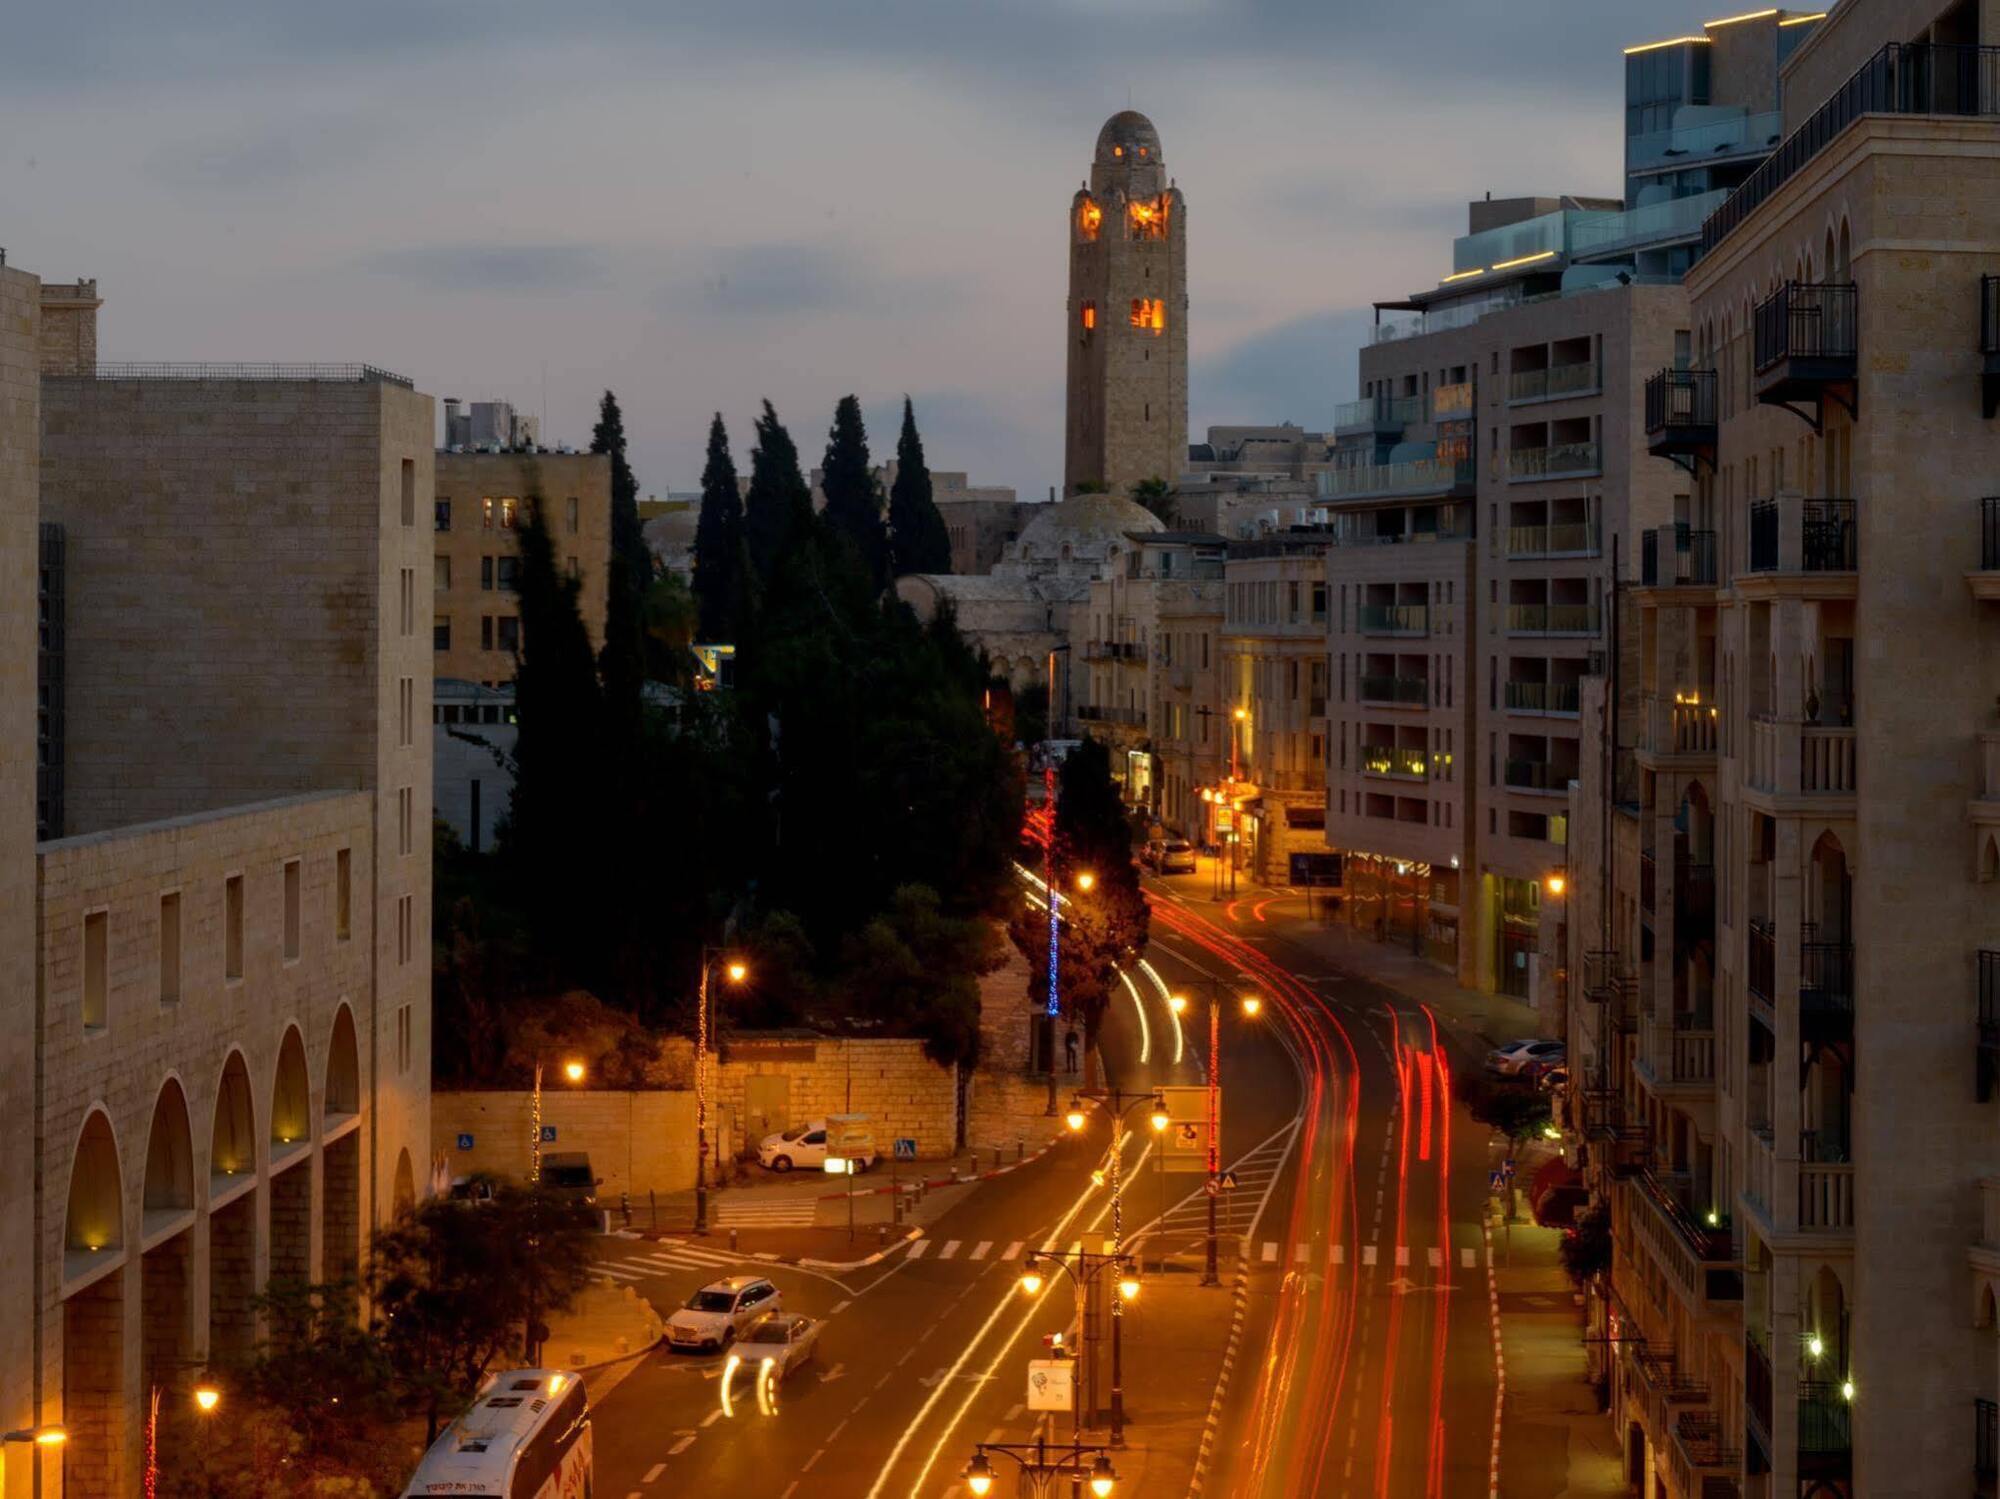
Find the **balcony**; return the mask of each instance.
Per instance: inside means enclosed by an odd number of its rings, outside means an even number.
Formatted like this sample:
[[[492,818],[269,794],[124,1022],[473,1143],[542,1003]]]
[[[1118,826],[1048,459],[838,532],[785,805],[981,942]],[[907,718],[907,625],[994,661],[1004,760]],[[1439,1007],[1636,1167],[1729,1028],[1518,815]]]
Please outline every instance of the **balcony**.
[[[1577,716],[1580,711],[1580,687],[1575,683],[1508,681],[1506,685],[1506,706],[1509,712],[1547,716]]]
[[[1564,399],[1596,392],[1601,386],[1600,367],[1595,360],[1511,372],[1509,387],[1509,405],[1518,405],[1556,399]]]
[[[1936,115],[1950,117],[1982,117],[2000,114],[2000,48],[1928,43],[1889,43],[1861,66],[1804,124],[1787,136],[1702,224],[1699,253],[1706,256],[1749,215],[1864,114]]]
[[[1979,318],[1979,340],[1982,359],[1982,405],[1984,417],[1991,419],[2000,409],[2000,275],[1982,275],[1980,283]]]
[[[1854,1002],[1854,949],[1851,943],[1820,941],[1816,923],[1801,923],[1799,998],[1801,1035],[1808,1042],[1844,1041],[1852,1038]]]
[[[1977,1494],[1992,1497],[2000,1487],[2000,1406],[1991,1400],[1974,1399],[1974,1447],[1973,1470]]]
[[[1574,769],[1564,769],[1550,762],[1528,759],[1510,759],[1505,762],[1504,783],[1510,790],[1554,794],[1567,794],[1569,780],[1575,775]]]
[[[1509,483],[1534,482],[1565,477],[1594,475],[1601,472],[1600,445],[1594,441],[1559,443],[1543,447],[1515,449],[1508,454],[1507,478]]]
[[[1982,949],[1977,952],[1977,1033],[1976,1097],[1984,1103],[1991,1097],[1996,1079],[2000,1079],[2000,950]]]
[[[1757,1339],[1746,1331],[1745,1341],[1744,1382],[1745,1409],[1751,1425],[1764,1439],[1765,1447],[1769,1447],[1773,1423],[1774,1397],[1774,1378],[1768,1352]]]
[[[1722,1495],[1734,1495],[1742,1466],[1742,1452],[1726,1447],[1719,1417],[1709,1410],[1680,1410],[1668,1433],[1667,1454],[1674,1483],[1673,1492],[1696,1499],[1718,1499]]]
[[[1410,604],[1363,604],[1359,607],[1357,624],[1359,632],[1365,635],[1420,637],[1429,635],[1428,605],[1424,603]]]
[[[1089,641],[1084,645],[1084,660],[1133,663],[1143,663],[1146,659],[1146,646],[1141,642]]]
[[[1657,886],[1657,868],[1653,851],[1645,850],[1639,855],[1640,893],[1640,904],[1644,911],[1651,912],[1655,909]]]
[[[1601,542],[1597,526],[1589,522],[1562,524],[1514,526],[1509,528],[1507,542],[1509,559],[1597,556],[1601,550]]]
[[[1695,587],[1712,588],[1717,582],[1717,536],[1713,530],[1695,530],[1679,523],[1646,531],[1641,534],[1641,585],[1647,587]]]
[[[1425,678],[1393,675],[1365,675],[1360,678],[1359,687],[1361,701],[1365,704],[1425,707],[1429,702],[1429,685]]]
[[[1634,174],[1662,170],[1673,171],[1762,155],[1780,142],[1783,121],[1781,112],[1744,114],[1696,126],[1649,132],[1628,138],[1626,145],[1627,171]]]
[[[1746,983],[1750,993],[1768,1004],[1772,1003],[1775,987],[1775,933],[1771,922],[1752,919],[1748,925],[1746,959]]]
[[[1968,572],[1965,576],[1974,599],[2000,600],[2000,497],[1983,497],[1980,501],[1979,554],[1978,570]]]
[[[1719,1221],[1711,1225],[1701,1220],[1676,1191],[1674,1185],[1649,1169],[1639,1172],[1628,1184],[1632,1226],[1667,1279],[1678,1290],[1689,1309],[1699,1314],[1708,1302],[1737,1302],[1742,1298],[1742,1277],[1729,1228]]]
[[[1471,459],[1425,458],[1392,464],[1366,465],[1323,471],[1319,474],[1320,497],[1330,499],[1355,499],[1398,496],[1470,497],[1476,479]]]
[[[1756,307],[1753,320],[1754,392],[1759,402],[1780,406],[1802,417],[1818,432],[1823,426],[1823,401],[1830,396],[1854,416],[1858,344],[1858,291],[1854,283],[1787,283]],[[1797,403],[1811,402],[1810,414]]]
[[[1717,371],[1666,368],[1647,378],[1644,395],[1644,416],[1648,453],[1678,462],[1692,473],[1698,460],[1705,458],[1713,466],[1717,443]]]
[[[1838,1382],[1800,1380],[1797,1407],[1797,1435],[1798,1467],[1801,1478],[1840,1478],[1850,1475],[1852,1458],[1851,1406]]]
[[[1600,630],[1600,606],[1594,603],[1574,604],[1526,604],[1509,604],[1507,608],[1507,632],[1511,635],[1565,636],[1596,636]]]
[[[1422,748],[1376,745],[1363,745],[1360,752],[1363,774],[1394,779],[1422,780],[1427,778],[1428,764],[1426,752]]]
[[[1091,704],[1082,704],[1075,709],[1076,718],[1084,722],[1128,726],[1143,726],[1147,719],[1143,709]]]
[[[1854,1166],[1850,1163],[1816,1163],[1802,1162],[1799,1167],[1798,1206],[1798,1226],[1802,1231],[1850,1233],[1854,1230]]]
[[[1852,726],[1826,725],[1753,714],[1750,725],[1750,755],[1746,783],[1751,789],[1775,796],[1849,797],[1857,791],[1856,729]]]
[[[1694,1088],[1714,1085],[1715,1080],[1715,1034],[1713,1029],[1681,1029],[1676,1026],[1671,1032],[1668,1081],[1677,1086]]]
[[[1851,572],[1858,567],[1854,501],[1850,499],[1809,499],[1786,495],[1753,503],[1750,514],[1749,569],[1750,574]]]
[[[1676,692],[1671,699],[1660,695],[1649,696],[1646,735],[1643,748],[1652,758],[1683,757],[1712,761],[1716,755],[1719,714],[1716,705],[1700,701],[1697,693]]]
[[[1335,405],[1333,429],[1338,436],[1372,431],[1381,434],[1400,433],[1406,426],[1421,424],[1426,420],[1426,401],[1422,395],[1399,397],[1380,395]]]

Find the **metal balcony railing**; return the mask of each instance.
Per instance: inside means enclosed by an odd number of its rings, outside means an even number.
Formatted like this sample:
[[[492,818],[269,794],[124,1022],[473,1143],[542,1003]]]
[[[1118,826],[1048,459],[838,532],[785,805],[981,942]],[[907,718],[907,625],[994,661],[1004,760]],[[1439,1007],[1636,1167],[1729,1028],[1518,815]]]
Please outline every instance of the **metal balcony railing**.
[[[1717,423],[1717,375],[1714,369],[1695,370],[1667,368],[1649,377],[1645,386],[1645,430],[1650,435],[1687,431],[1712,435]]]
[[[1752,920],[1749,924],[1747,938],[1746,982],[1750,992],[1768,1003],[1772,1002],[1775,985],[1775,932],[1769,921]]]
[[[1800,991],[1801,1013],[1806,1016],[1843,1016],[1851,1018],[1854,1006],[1853,966],[1854,950],[1853,944],[1817,940],[1817,924],[1802,922],[1800,952]]]
[[[1423,603],[1410,604],[1362,604],[1358,611],[1358,628],[1361,633],[1372,634],[1420,636],[1429,634],[1428,605]]]
[[[1657,885],[1657,866],[1653,851],[1644,850],[1639,855],[1640,901],[1642,909],[1649,912],[1655,909]]]
[[[1643,531],[1641,538],[1641,581],[1643,586],[1713,586],[1717,580],[1717,537],[1713,530],[1694,530],[1683,523]]]
[[[1511,450],[1508,455],[1508,477],[1510,481],[1531,481],[1571,475],[1585,475],[1599,472],[1601,468],[1600,445],[1593,440]]]
[[[1786,283],[1755,307],[1753,321],[1754,364],[1760,374],[1788,360],[1821,361],[1852,361],[1857,355],[1858,288],[1854,283]]]
[[[1750,513],[1749,572],[1795,571],[1786,555],[1785,538],[1781,533],[1786,510],[1795,512],[1799,550],[1796,570],[1805,572],[1850,571],[1857,567],[1855,503],[1852,499],[1794,500],[1783,498],[1753,502]]]
[[[1973,1469],[1975,1478],[1989,1484],[2000,1478],[2000,1406],[1991,1400],[1976,1398],[1974,1402],[1974,1446]]]
[[[1426,678],[1393,675],[1371,674],[1360,678],[1360,694],[1362,702],[1422,706],[1429,701],[1429,687]]]
[[[1800,1380],[1798,1397],[1798,1449],[1802,1458],[1847,1458],[1852,1448],[1851,1407],[1838,1382],[1830,1381]]]
[[[1505,684],[1505,698],[1508,711],[1550,715],[1577,715],[1580,710],[1580,689],[1577,683],[1510,681]]]
[[[1530,604],[1510,604],[1507,608],[1507,632],[1513,634],[1597,635],[1600,629],[1600,608],[1596,603],[1573,604]]]

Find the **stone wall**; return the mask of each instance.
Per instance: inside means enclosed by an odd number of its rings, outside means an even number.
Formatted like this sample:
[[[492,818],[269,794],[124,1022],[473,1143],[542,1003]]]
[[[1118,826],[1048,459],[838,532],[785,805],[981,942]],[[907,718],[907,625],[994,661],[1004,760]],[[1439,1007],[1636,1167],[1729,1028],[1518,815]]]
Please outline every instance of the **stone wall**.
[[[39,343],[41,370],[46,374],[80,374],[94,371],[97,363],[97,311],[101,304],[94,279],[65,284],[45,282],[41,285],[42,316]]]
[[[695,1168],[695,1098],[691,1091],[581,1091],[546,1085],[542,1100],[542,1124],[556,1129],[555,1141],[543,1144],[543,1152],[588,1152],[594,1173],[603,1180],[597,1194],[600,1205],[616,1209],[621,1192],[642,1203],[649,1190],[663,1195],[693,1189]],[[455,1179],[478,1171],[525,1181],[530,1163],[532,1096],[528,1091],[451,1091],[432,1096],[432,1137],[434,1152],[443,1154]],[[462,1135],[473,1139],[469,1149],[459,1146]]]
[[[771,1088],[764,1113],[773,1131],[838,1112],[867,1115],[879,1150],[888,1158],[895,1138],[914,1138],[919,1159],[949,1159],[959,1144],[956,1069],[941,1067],[924,1056],[919,1040],[732,1036],[724,1039],[716,1093],[729,1128],[728,1149],[755,1149],[759,1111],[752,1108],[750,1077],[786,1079],[784,1107],[771,1111]]]

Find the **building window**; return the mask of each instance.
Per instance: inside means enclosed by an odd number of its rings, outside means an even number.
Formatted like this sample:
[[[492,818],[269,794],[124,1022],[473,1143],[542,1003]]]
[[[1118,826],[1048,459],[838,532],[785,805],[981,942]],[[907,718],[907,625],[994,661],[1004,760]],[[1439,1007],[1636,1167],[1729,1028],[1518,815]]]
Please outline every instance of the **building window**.
[[[577,534],[580,528],[580,503],[578,497],[569,497],[566,502],[566,521],[568,533]]]
[[[440,555],[434,557],[434,591],[449,591],[451,584],[451,560],[449,556]]]
[[[225,981],[239,981],[243,976],[244,928],[244,881],[242,875],[232,875],[225,879],[225,928],[224,939]]]
[[[84,1027],[89,1030],[102,1030],[108,1023],[108,911],[98,911],[86,915],[83,928],[83,977],[82,1016]]]
[[[162,1004],[177,1003],[181,996],[181,920],[179,891],[164,893],[160,898],[159,951],[159,999]]]
[[[481,500],[482,512],[482,528],[488,530],[494,529],[496,511],[496,501],[490,497],[486,497]]]
[[[301,911],[302,877],[301,861],[295,859],[286,862],[283,867],[283,928],[284,958],[286,962],[296,961],[300,957],[302,917]]]
[[[517,592],[519,588],[520,558],[516,556],[499,556],[497,560],[497,585],[501,590]]]
[[[452,528],[452,507],[450,498],[441,498],[434,501],[435,531],[448,534]]]
[[[503,616],[498,619],[497,643],[500,650],[510,652],[518,651],[519,645],[519,618],[511,616]]]
[[[493,620],[491,616],[481,616],[480,649],[489,651],[493,648],[492,629]]]
[[[352,864],[351,849],[341,848],[336,851],[335,888],[335,936],[338,941],[350,940],[351,935],[351,880]]]
[[[480,560],[480,586],[483,591],[491,591],[494,586],[495,564],[496,559],[492,556],[482,556]]]
[[[1097,308],[1094,300],[1086,300],[1082,303],[1081,314],[1081,326],[1086,331],[1093,331],[1097,325]]]
[[[1130,325],[1136,328],[1146,329],[1157,333],[1163,331],[1165,323],[1164,300],[1156,298],[1133,298],[1130,305]]]
[[[413,941],[413,896],[406,894],[397,899],[397,961],[400,966],[406,966],[411,960]]]
[[[1098,239],[1102,220],[1102,208],[1093,201],[1087,200],[1080,206],[1078,213],[1078,226],[1081,239],[1086,242],[1094,242]]]
[[[407,856],[412,852],[413,829],[413,787],[401,787],[397,793],[398,841],[399,856]]]
[[[449,651],[451,647],[451,627],[450,616],[445,614],[434,615],[433,637],[434,651],[441,652]]]
[[[398,742],[400,746],[407,747],[413,743],[414,696],[414,678],[404,677],[399,680],[399,727]]]
[[[505,530],[513,530],[516,526],[518,501],[514,498],[504,498],[500,500],[501,518],[501,528]]]
[[[406,528],[414,528],[416,509],[416,485],[413,459],[404,458],[400,465],[400,499],[401,523]]]
[[[414,569],[401,569],[399,576],[399,627],[401,636],[408,637],[414,633],[414,613],[416,592]]]
[[[412,1044],[412,1006],[405,1005],[398,1008],[396,1020],[396,1037],[397,1069],[399,1074],[407,1073],[411,1064]]]

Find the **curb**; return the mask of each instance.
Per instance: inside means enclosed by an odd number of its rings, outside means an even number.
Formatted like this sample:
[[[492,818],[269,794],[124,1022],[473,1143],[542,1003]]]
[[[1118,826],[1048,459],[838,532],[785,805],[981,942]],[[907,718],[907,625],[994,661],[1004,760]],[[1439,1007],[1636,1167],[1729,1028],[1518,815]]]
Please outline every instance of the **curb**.
[[[1247,1317],[1249,1282],[1249,1262],[1246,1244],[1239,1244],[1239,1262],[1233,1295],[1234,1303],[1231,1324],[1220,1371],[1206,1416],[1188,1491],[1189,1499],[1199,1499],[1211,1465],[1220,1427],[1222,1406],[1237,1357]]]
[[[922,1228],[913,1228],[896,1243],[859,1260],[844,1262],[827,1261],[814,1258],[801,1258],[793,1262],[799,1266],[834,1271],[849,1271],[874,1265],[923,1235]]]
[[[897,1185],[872,1187],[851,1195],[860,1196],[913,1193],[919,1190],[930,1190],[994,1179],[1040,1159],[1064,1137],[1056,1136],[1032,1153],[1003,1166],[965,1176],[953,1175],[948,1177],[904,1182]],[[843,1192],[819,1193],[818,1201],[845,1201],[850,1194]]]
[[[1496,1388],[1489,1471],[1489,1499],[1499,1499],[1502,1428],[1506,1391],[1506,1379],[1501,1320],[1489,1222],[1483,1218],[1481,1227],[1484,1244],[1489,1297],[1489,1309],[1494,1348]]]

